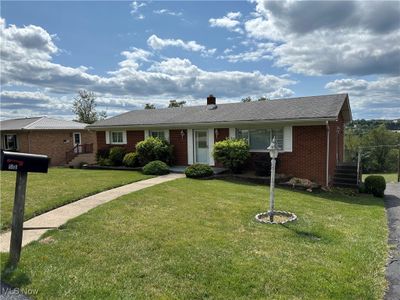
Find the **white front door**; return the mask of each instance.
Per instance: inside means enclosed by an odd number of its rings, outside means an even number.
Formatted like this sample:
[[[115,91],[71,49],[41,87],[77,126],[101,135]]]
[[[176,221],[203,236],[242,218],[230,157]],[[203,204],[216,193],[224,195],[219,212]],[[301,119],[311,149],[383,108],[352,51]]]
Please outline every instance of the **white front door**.
[[[208,134],[208,130],[195,130],[194,133],[194,149],[195,163],[198,163],[209,164],[209,155]]]
[[[77,132],[73,133],[73,143],[75,151],[75,153],[80,153],[81,151],[82,150],[77,148],[79,147],[80,149],[81,141],[81,134],[80,132]]]

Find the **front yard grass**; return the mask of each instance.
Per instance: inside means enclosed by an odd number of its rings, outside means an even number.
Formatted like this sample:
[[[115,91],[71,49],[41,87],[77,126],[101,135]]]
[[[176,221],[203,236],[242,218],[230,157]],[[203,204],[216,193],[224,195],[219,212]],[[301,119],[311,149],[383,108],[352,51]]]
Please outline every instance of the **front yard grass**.
[[[19,268],[10,273],[3,272],[3,280],[20,288],[38,290],[37,299],[255,299],[382,299],[385,286],[385,265],[387,254],[387,229],[383,201],[371,196],[349,196],[338,194],[313,194],[281,189],[276,189],[276,208],[291,211],[298,215],[298,221],[287,225],[269,225],[257,223],[254,219],[255,214],[265,210],[268,194],[266,186],[216,180],[202,180],[180,179],[142,190],[122,197],[97,208],[67,223],[62,229],[49,232],[45,235],[45,242],[35,242],[24,248]],[[4,270],[6,255],[2,255],[2,266]]]
[[[151,177],[134,171],[96,170],[71,169],[67,168],[50,168],[48,174],[29,173],[25,209],[25,220],[60,206],[108,189]],[[1,229],[5,229],[9,227],[11,223],[15,186],[16,172],[8,172],[0,171],[1,203]]]

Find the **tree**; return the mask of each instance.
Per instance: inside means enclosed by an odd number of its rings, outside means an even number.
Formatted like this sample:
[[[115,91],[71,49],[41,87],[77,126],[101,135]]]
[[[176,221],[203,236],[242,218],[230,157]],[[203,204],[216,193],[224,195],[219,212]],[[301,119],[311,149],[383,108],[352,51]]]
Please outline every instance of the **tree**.
[[[253,101],[252,100],[252,98],[248,96],[249,97],[243,98],[242,97],[241,102],[245,103]]]
[[[96,109],[96,97],[93,92],[91,92],[84,90],[80,90],[77,95],[74,99],[72,111],[77,115],[77,121],[84,123],[91,124],[99,120],[107,117],[106,113],[105,111],[97,112]]]
[[[146,103],[144,109],[156,109],[155,105],[154,104]]]
[[[262,101],[271,100],[267,97],[261,96],[263,97],[258,98],[257,101]]]
[[[371,169],[375,171],[387,171],[395,169],[395,164],[396,158],[394,148],[386,146],[391,145],[397,145],[397,140],[396,133],[387,130],[384,124],[383,124],[373,129],[367,134],[363,138],[363,146],[366,146],[367,153],[369,154],[369,160],[368,164]],[[373,146],[369,149],[367,147],[369,146]]]
[[[170,100],[170,104],[169,102],[168,108],[183,107],[186,103],[186,101],[179,101],[179,102],[176,100]]]

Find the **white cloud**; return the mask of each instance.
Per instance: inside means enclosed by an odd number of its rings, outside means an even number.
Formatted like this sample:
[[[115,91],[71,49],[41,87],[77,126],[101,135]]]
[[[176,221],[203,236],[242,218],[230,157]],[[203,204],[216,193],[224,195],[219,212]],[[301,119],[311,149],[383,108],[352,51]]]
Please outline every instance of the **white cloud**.
[[[146,6],[147,4],[143,2],[135,1],[133,1],[130,5],[131,9],[130,14],[136,18],[140,20],[144,19],[145,17],[144,15],[140,13],[140,10],[141,8]]]
[[[353,78],[340,79],[332,81],[326,84],[325,88],[336,93],[348,93],[350,98],[351,105],[353,112],[354,118],[358,118],[362,116],[364,118],[385,118],[392,119],[400,117],[400,76],[394,77],[382,77],[375,80],[369,80]]]
[[[182,12],[176,12],[166,9],[161,9],[159,10],[154,10],[153,13],[161,15],[163,15],[178,16],[176,17],[182,16]]]
[[[46,32],[43,28],[35,26],[20,27],[0,25],[0,34],[2,41],[1,66],[1,82],[3,91],[1,95],[2,107],[1,113],[2,117],[38,114],[59,116],[64,115],[71,115],[70,109],[72,99],[79,89],[86,89],[94,92],[98,95],[99,109],[107,109],[109,115],[136,108],[147,102],[155,103],[159,106],[163,106],[170,99],[191,99],[203,101],[206,95],[213,93],[222,101],[237,99],[250,95],[258,95],[289,94],[294,93],[288,88],[294,81],[276,76],[262,73],[258,71],[252,72],[230,71],[206,71],[195,65],[189,59],[171,58],[164,58],[158,61],[154,61],[154,55],[147,50],[136,48],[121,52],[122,58],[116,69],[108,72],[107,76],[102,76],[90,74],[90,69],[84,66],[74,68],[55,63],[51,59],[59,51],[54,42],[54,37]],[[210,51],[203,46],[196,43],[178,41],[178,46],[186,47],[195,51]],[[25,92],[15,91],[17,85],[19,90],[25,89]],[[177,40],[172,40],[174,46]],[[161,39],[161,43],[166,41]]]
[[[229,12],[227,15],[221,18],[210,18],[209,21],[211,27],[216,27],[225,28],[231,31],[237,32],[239,33],[243,33],[243,31],[240,27],[240,23],[241,24],[239,20],[242,16],[240,12]]]
[[[279,67],[284,67],[293,72],[311,75],[334,74],[360,75],[381,74],[400,74],[400,24],[399,20],[400,8],[399,2],[365,1],[272,1],[256,0],[256,17],[245,22],[245,28],[249,38],[278,42],[279,44],[271,53],[275,58],[275,64]]]
[[[272,60],[273,58],[272,54],[271,53],[275,46],[273,43],[258,43],[256,49],[251,50],[242,52],[237,54],[229,54],[234,50],[230,49],[227,49],[223,52],[227,55],[221,56],[218,57],[222,59],[226,59],[230,62],[236,63],[237,62],[249,62],[249,61],[253,62],[263,60]]]
[[[208,49],[204,46],[200,44],[199,44],[195,41],[184,41],[180,39],[164,39],[160,38],[156,35],[153,34],[148,38],[147,43],[152,49],[156,50],[160,50],[166,47],[179,47],[187,51],[200,52],[205,55],[211,55],[215,53],[216,49]]]

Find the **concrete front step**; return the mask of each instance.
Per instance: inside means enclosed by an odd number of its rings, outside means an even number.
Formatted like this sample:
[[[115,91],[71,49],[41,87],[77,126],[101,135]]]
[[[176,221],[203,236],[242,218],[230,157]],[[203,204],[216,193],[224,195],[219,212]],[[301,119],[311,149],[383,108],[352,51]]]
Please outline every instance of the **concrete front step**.
[[[96,158],[95,153],[81,153],[83,154],[79,154],[72,159],[67,165],[76,167],[80,165],[82,163],[92,164],[96,163]]]

